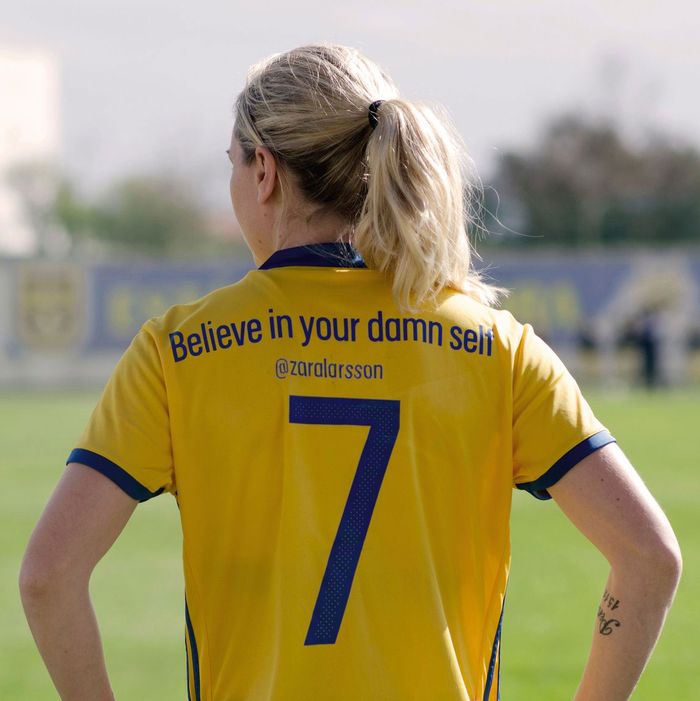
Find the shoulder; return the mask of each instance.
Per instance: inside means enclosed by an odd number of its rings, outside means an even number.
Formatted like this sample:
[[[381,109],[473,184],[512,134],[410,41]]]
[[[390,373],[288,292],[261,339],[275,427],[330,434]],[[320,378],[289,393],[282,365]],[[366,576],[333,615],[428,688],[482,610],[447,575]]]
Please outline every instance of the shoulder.
[[[174,305],[161,315],[151,318],[143,325],[142,330],[158,340],[177,330],[190,327],[195,324],[225,316],[245,314],[247,310],[256,300],[250,275],[246,275],[238,282],[218,288],[197,299],[184,303]]]
[[[448,290],[440,295],[437,312],[451,323],[460,324],[471,328],[480,326],[493,332],[494,341],[513,357],[528,333],[534,333],[529,325],[520,323],[509,311],[489,306],[462,292]]]

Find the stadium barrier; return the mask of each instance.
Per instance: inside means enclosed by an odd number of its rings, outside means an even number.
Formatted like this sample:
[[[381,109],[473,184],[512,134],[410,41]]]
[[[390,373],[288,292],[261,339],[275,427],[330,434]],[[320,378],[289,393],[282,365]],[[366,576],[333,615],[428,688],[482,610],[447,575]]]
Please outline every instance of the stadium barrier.
[[[625,366],[620,347],[624,340],[642,339],[636,346],[644,348],[644,340],[655,343],[660,376],[665,383],[675,385],[697,380],[693,348],[700,336],[700,253],[619,252],[577,255],[555,253],[517,256],[489,256],[489,265],[483,267],[488,280],[511,290],[503,306],[528,323],[558,351],[575,374],[588,381],[630,380],[637,372]],[[243,261],[188,263],[86,263],[39,260],[0,260],[0,387],[59,387],[102,384],[117,360],[143,322],[175,304],[191,301],[214,289],[240,279],[251,266]]]

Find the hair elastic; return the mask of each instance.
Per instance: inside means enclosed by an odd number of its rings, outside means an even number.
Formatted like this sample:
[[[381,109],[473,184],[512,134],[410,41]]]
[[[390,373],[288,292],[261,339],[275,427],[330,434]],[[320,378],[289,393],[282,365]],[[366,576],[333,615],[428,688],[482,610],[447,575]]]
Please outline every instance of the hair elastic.
[[[375,101],[370,104],[368,112],[368,117],[370,126],[375,129],[378,123],[378,109],[384,101],[380,99]]]

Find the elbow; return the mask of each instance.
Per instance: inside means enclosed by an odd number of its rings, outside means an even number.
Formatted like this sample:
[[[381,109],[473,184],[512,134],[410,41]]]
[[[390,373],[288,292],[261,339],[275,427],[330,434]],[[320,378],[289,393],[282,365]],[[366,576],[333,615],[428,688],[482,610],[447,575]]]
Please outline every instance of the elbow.
[[[645,581],[656,590],[673,593],[677,587],[682,573],[683,565],[682,553],[675,535],[671,532],[667,537],[638,544],[634,551],[621,558],[618,563],[618,569],[624,570],[636,579]]]
[[[683,566],[683,561],[680,546],[673,530],[669,523],[666,528],[646,546],[648,547],[650,560],[653,565],[654,569],[660,578],[673,584],[674,589],[680,579]]]
[[[654,553],[650,562],[648,579],[650,591],[655,592],[659,599],[670,606],[675,596],[681,577],[683,565],[682,556],[679,545],[674,538],[674,542]]]
[[[57,582],[50,568],[40,561],[29,556],[25,556],[20,569],[19,578],[19,589],[22,601],[25,607],[33,603],[48,599]]]
[[[654,554],[654,565],[656,570],[663,579],[673,584],[674,590],[681,577],[683,566],[682,554],[678,542],[674,536],[672,542],[667,543]]]
[[[20,569],[19,578],[19,591],[25,609],[38,607],[62,595],[62,592],[71,590],[76,591],[80,589],[81,578],[70,573],[64,563],[60,559],[40,557],[29,551],[25,556]],[[87,586],[87,579],[84,584]]]

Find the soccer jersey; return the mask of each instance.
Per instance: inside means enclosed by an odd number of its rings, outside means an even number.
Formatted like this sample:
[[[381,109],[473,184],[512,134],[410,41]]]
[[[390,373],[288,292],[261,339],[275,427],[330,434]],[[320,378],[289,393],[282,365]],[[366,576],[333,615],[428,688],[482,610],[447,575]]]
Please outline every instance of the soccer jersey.
[[[561,361],[529,327],[456,291],[443,291],[436,306],[416,313],[398,311],[385,275],[366,268],[351,248],[338,243],[281,250],[238,282],[146,322],[118,364],[70,460],[100,471],[140,502],[166,491],[177,497],[183,533],[189,696],[198,701],[374,701],[495,701],[498,697],[501,622],[510,561],[509,520],[514,485],[546,500],[548,488],[589,453],[614,440],[594,415]]]

